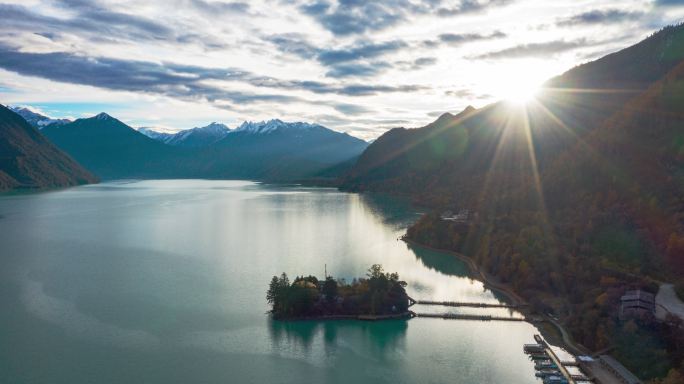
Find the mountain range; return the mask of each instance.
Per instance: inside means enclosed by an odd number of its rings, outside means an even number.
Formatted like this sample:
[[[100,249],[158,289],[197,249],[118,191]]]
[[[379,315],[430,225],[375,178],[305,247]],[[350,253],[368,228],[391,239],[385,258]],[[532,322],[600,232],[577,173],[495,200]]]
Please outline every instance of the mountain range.
[[[280,181],[288,181],[316,177],[321,172],[326,172],[340,163],[352,164],[351,160],[360,155],[367,146],[365,141],[315,124],[301,123],[287,123],[280,120],[273,120],[262,122],[246,122],[232,131],[222,124],[213,123],[205,127],[191,129],[172,134],[159,133],[151,129],[136,130],[106,113],[102,113],[94,117],[82,119],[63,125],[48,125],[42,132],[55,144],[103,179],[131,178],[241,178]]]
[[[181,131],[174,133],[169,133],[157,130],[147,127],[140,128],[138,131],[151,138],[169,145],[193,147],[201,147],[213,144],[224,138],[231,130],[226,125],[219,123],[214,122],[204,127],[198,127]]]
[[[21,116],[0,104],[0,190],[14,189],[62,187],[96,182],[97,178],[83,168],[67,155],[61,151],[47,139],[34,127],[29,124]]]
[[[16,113],[26,120],[30,125],[37,129],[41,129],[49,125],[55,124],[58,125],[62,125],[72,122],[68,119],[56,119],[45,116],[39,113],[35,112],[30,109],[26,107],[14,106],[10,106],[9,109]]]

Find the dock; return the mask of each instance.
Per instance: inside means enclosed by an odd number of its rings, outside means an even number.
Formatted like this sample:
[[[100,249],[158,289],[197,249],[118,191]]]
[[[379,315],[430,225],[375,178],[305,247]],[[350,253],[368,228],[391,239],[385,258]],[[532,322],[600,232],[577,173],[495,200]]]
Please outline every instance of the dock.
[[[418,313],[411,311],[411,317],[438,318],[452,320],[468,320],[491,321],[506,321],[519,322],[524,321],[533,322],[537,322],[536,319],[531,319],[524,317],[510,317],[486,315],[465,314],[445,313]],[[418,304],[418,305],[435,306],[458,307],[481,308],[500,308],[517,309],[522,305],[504,304],[500,303],[466,302],[447,301],[425,300],[415,300],[409,296],[409,307]]]
[[[526,354],[538,354],[541,352],[548,357],[548,360],[537,360],[535,367],[537,370],[550,369],[556,370],[561,377],[559,377],[552,382],[574,384],[578,381],[592,381],[592,379],[582,374],[571,374],[566,367],[578,367],[579,365],[577,361],[561,361],[552,349],[540,335],[534,335],[534,337],[536,344],[524,344],[523,349]],[[550,382],[553,380],[547,380]]]
[[[417,300],[414,304],[427,305],[447,306],[452,307],[462,307],[485,308],[509,308],[514,309],[520,307],[520,305],[506,304],[493,304],[489,303],[467,302],[441,301],[421,300]]]
[[[439,318],[453,320],[468,320],[491,321],[527,321],[527,319],[518,317],[505,317],[486,315],[457,314],[447,313],[417,313],[413,312],[414,317],[433,318]]]

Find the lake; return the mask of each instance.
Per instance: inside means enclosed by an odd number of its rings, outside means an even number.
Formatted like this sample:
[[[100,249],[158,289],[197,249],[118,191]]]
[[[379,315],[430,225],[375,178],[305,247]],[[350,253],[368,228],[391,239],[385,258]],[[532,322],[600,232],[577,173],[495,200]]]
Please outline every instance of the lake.
[[[530,323],[466,321],[418,318],[409,320],[378,322],[337,321],[323,322],[272,322],[267,315],[266,288],[272,276],[281,273],[324,276],[325,267],[332,276],[349,279],[364,275],[370,264],[379,263],[408,283],[407,292],[416,299],[498,302],[502,299],[471,278],[466,265],[448,254],[413,248],[398,239],[420,214],[404,201],[387,197],[344,193],[331,189],[275,186],[239,181],[168,180],[111,182],[43,193],[0,196],[0,378],[3,383],[508,383],[540,383],[521,347],[539,333]],[[503,316],[520,316],[506,309],[414,308],[418,311],[481,313]]]

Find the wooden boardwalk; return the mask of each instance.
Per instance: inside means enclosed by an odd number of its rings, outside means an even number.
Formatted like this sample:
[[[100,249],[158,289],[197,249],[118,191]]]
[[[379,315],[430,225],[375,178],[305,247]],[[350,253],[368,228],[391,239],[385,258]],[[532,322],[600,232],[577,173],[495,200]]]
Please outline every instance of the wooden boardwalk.
[[[509,308],[514,309],[520,307],[519,305],[511,304],[493,304],[489,303],[467,302],[439,301],[422,300],[417,300],[414,304],[425,305],[433,305],[455,307],[463,307],[486,308]]]
[[[531,321],[523,317],[510,317],[486,315],[465,314],[443,313],[419,313],[411,312],[412,317],[437,318],[457,320],[501,321]],[[417,304],[420,305],[428,305],[454,307],[487,308],[507,308],[512,309],[519,308],[521,305],[507,304],[500,304],[472,302],[439,301],[427,300],[416,300],[410,297],[409,298],[409,307]]]
[[[468,320],[491,321],[526,321],[526,318],[510,317],[503,317],[487,315],[475,315],[463,314],[441,313],[413,313],[414,317],[433,318],[438,318],[454,320]]]

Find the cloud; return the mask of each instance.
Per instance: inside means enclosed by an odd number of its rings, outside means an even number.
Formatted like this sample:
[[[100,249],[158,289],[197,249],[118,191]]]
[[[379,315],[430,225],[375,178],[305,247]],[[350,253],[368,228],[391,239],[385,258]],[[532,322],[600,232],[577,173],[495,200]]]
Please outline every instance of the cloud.
[[[337,103],[333,105],[334,109],[341,113],[351,115],[355,115],[367,113],[373,111],[366,107],[354,104],[341,103]]]
[[[587,46],[589,45],[585,39],[573,40],[575,41],[558,40],[540,43],[535,43],[523,44],[500,50],[486,53],[472,57],[472,59],[512,59],[530,57],[542,57],[549,56],[568,51]]]
[[[335,49],[316,47],[308,42],[305,37],[299,34],[284,34],[282,35],[273,35],[264,37],[265,40],[275,45],[281,52],[288,53],[303,59],[315,60],[328,69],[326,76],[334,78],[351,77],[366,77],[376,75],[382,71],[391,68],[391,64],[377,59],[382,56],[398,52],[410,45],[406,42],[398,40],[376,43],[365,41]]]
[[[684,6],[684,2],[683,4],[681,0],[656,0],[653,2],[654,6],[671,7],[680,7]]]
[[[369,30],[380,30],[396,24],[405,18],[406,7],[411,3],[401,0],[393,0],[385,2],[346,0],[341,0],[336,3],[319,0],[304,5],[300,8],[302,12],[314,18],[324,27],[335,35],[346,35],[363,33]]]
[[[370,43],[366,42],[353,46],[341,49],[323,50],[318,53],[317,57],[318,61],[325,65],[329,65],[334,64],[365,59],[371,59],[390,53],[396,52],[408,46],[408,43],[398,40],[379,43]]]
[[[475,99],[480,100],[485,100],[493,98],[493,96],[489,94],[479,94],[472,91],[473,90],[462,88],[464,89],[448,90],[443,93],[448,96],[459,98]]]
[[[641,19],[646,14],[642,12],[632,11],[628,11],[617,9],[605,9],[603,10],[593,10],[577,14],[566,18],[560,19],[557,23],[558,26],[569,26],[618,23],[626,21],[632,21]]]
[[[249,13],[250,9],[251,9],[249,4],[245,2],[213,2],[202,0],[190,0],[189,5],[205,13],[210,15],[214,15],[228,13]]]
[[[402,93],[422,91],[428,89],[428,87],[417,85],[401,85],[397,86],[379,85],[363,85],[360,84],[356,85],[343,86],[338,93],[350,96],[356,96],[371,95],[379,93],[393,93],[398,92]]]
[[[72,18],[58,18],[36,13],[23,6],[7,4],[0,4],[0,12],[3,16],[3,21],[0,25],[0,30],[12,32],[23,31],[34,31],[46,36],[56,37],[54,35],[69,33],[87,36],[94,41],[109,40],[115,38],[133,40],[173,39],[174,33],[172,29],[162,24],[138,16],[104,10],[94,5],[90,5],[75,1],[70,2],[62,1],[58,4],[62,6],[73,3],[75,8],[69,8],[77,14]]]
[[[342,36],[361,34],[371,31],[383,30],[418,15],[435,15],[445,17],[449,17],[484,11],[489,8],[509,4],[513,0],[461,0],[454,3],[441,0],[430,0],[422,2],[416,2],[408,0],[369,1],[355,0],[316,0],[301,5],[300,10],[305,14],[313,18],[321,25],[335,35]]]
[[[497,39],[498,38],[503,38],[507,36],[506,34],[500,31],[496,31],[486,35],[475,33],[456,34],[454,33],[446,33],[438,35],[438,40],[427,40],[423,42],[424,45],[433,47],[442,44],[453,46],[464,44],[477,41]]]
[[[385,55],[397,52],[408,46],[408,43],[398,40],[379,43],[373,43],[365,42],[339,49],[325,49],[321,50],[317,53],[316,58],[321,64],[330,68],[325,76],[335,78],[352,77],[367,77],[374,76],[392,67],[392,65],[386,62],[378,60],[373,60]]]
[[[264,40],[273,44],[277,47],[279,51],[297,56],[297,57],[305,59],[315,59],[320,50],[308,42],[304,35],[295,33],[288,33],[286,34],[270,35],[263,37]]]
[[[463,0],[456,6],[438,8],[437,12],[438,16],[447,17],[471,13],[481,12],[491,7],[494,7],[507,5],[513,2],[513,0]]]
[[[325,76],[336,78],[351,77],[367,77],[376,75],[395,66],[402,70],[416,70],[436,63],[437,59],[432,57],[423,57],[412,60],[404,60],[398,61],[393,64],[378,59],[384,56],[400,52],[413,47],[420,46],[431,48],[444,44],[453,46],[481,40],[487,40],[505,37],[507,35],[499,30],[488,34],[478,34],[474,33],[462,34],[446,33],[439,35],[437,40],[426,40],[420,43],[411,43],[401,40],[394,40],[376,43],[367,41],[363,41],[340,48],[332,49],[316,47],[309,43],[304,36],[297,34],[274,35],[266,36],[265,40],[272,43],[282,52],[288,53],[304,59],[315,60],[329,68]]]
[[[71,20],[76,22],[71,25],[77,25],[84,22],[92,26],[100,26],[94,29],[100,32],[106,32],[112,30],[119,32],[122,30],[127,30],[141,32],[154,37],[171,36],[174,30],[163,24],[134,14],[112,11],[99,3],[101,2],[94,0],[58,0],[56,4],[70,11],[76,12],[76,16]]]
[[[377,62],[379,63],[367,64],[354,63],[352,64],[341,64],[333,66],[326,74],[327,77],[335,78],[354,77],[364,77],[375,76],[385,69],[391,67],[388,63]]]
[[[395,62],[394,66],[402,70],[407,71],[418,70],[430,66],[437,64],[438,59],[434,57],[420,57],[414,60],[406,60]]]
[[[64,52],[44,53],[28,53],[15,50],[5,45],[0,44],[0,68],[28,76],[33,76],[68,83],[93,86],[113,90],[159,94],[189,100],[205,99],[209,101],[225,100],[235,103],[249,103],[263,101],[293,102],[302,100],[296,97],[280,94],[260,94],[230,90],[214,85],[216,80],[245,83],[257,87],[279,90],[303,90],[321,94],[336,94],[354,96],[396,92],[408,92],[423,89],[423,87],[412,85],[395,86],[364,84],[338,84],[308,81],[283,80],[265,76],[261,76],[236,68],[210,68],[169,63],[161,64],[150,62],[97,57],[88,57]]]

